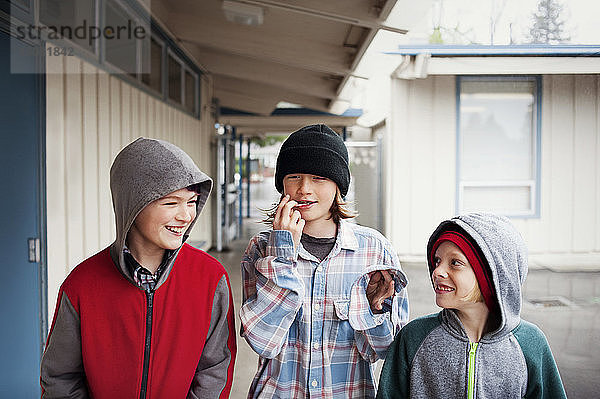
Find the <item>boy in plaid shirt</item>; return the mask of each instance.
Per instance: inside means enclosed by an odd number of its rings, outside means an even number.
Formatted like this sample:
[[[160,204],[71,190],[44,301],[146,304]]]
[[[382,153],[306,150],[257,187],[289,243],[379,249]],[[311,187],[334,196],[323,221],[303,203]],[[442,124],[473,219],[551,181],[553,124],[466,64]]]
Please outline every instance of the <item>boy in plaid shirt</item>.
[[[276,175],[276,187],[282,194],[281,200],[270,216],[274,230],[262,232],[251,240],[242,259],[243,303],[240,312],[242,327],[241,334],[259,355],[259,366],[248,394],[248,398],[369,398],[375,396],[376,390],[373,374],[373,362],[383,358],[396,333],[408,320],[408,301],[405,288],[407,281],[394,251],[389,242],[377,231],[344,220],[356,216],[345,207],[344,197],[347,193],[350,181],[347,150],[340,136],[325,125],[311,125],[294,132],[283,144],[278,157]]]

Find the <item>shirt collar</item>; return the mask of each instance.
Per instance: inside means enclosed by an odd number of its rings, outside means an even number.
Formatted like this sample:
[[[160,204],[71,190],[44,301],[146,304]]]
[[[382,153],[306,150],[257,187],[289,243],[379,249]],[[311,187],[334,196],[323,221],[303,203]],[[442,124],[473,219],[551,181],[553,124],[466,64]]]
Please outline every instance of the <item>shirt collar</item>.
[[[156,273],[152,273],[142,265],[138,263],[125,243],[123,250],[124,255],[125,253],[125,260],[129,268],[132,275],[132,277],[136,270],[139,266],[147,274],[154,275],[158,279],[162,273],[163,270],[170,260],[175,251],[171,250],[166,250],[161,263],[157,269]]]
[[[354,228],[355,224],[349,222],[341,219],[338,225],[336,241],[333,248],[330,253],[326,258],[332,255],[335,255],[342,249],[354,251],[359,248],[358,240],[355,235]],[[316,257],[308,252],[300,242],[300,245],[297,255],[307,260],[319,261]]]
[[[355,224],[349,222],[343,219],[341,219],[338,226],[338,230],[337,243],[339,243],[341,249],[345,249],[354,251],[359,248],[358,240],[354,232]]]

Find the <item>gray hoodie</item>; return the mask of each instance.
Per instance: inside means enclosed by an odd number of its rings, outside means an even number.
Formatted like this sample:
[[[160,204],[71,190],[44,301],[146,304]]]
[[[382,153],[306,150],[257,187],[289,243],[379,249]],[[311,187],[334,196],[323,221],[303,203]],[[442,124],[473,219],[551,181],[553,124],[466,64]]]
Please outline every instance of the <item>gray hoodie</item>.
[[[236,348],[234,318],[229,281],[224,268],[213,257],[184,243],[170,255],[154,291],[145,291],[137,286],[125,261],[123,251],[128,233],[138,214],[150,203],[172,192],[191,186],[198,192],[197,214],[182,238],[185,242],[209,195],[212,185],[211,179],[199,170],[190,157],[177,146],[161,140],[139,138],[124,148],[116,157],[111,168],[110,182],[116,221],[116,239],[109,247],[85,260],[72,271],[60,288],[55,316],[41,363],[42,398],[91,397],[101,398],[132,397],[157,398],[186,397],[191,398],[228,397],[231,386]]]
[[[110,252],[111,256],[124,276],[133,283],[133,277],[125,262],[123,252],[127,235],[137,215],[150,203],[174,191],[194,185],[198,186],[198,196],[196,217],[184,234],[183,242],[186,241],[209,196],[212,186],[212,180],[199,169],[188,155],[178,147],[166,141],[144,138],[139,138],[121,150],[115,159],[110,171],[110,184],[116,223],[116,241],[111,245]],[[177,257],[173,256],[157,284],[157,288],[167,279],[174,260]]]
[[[443,309],[440,313],[414,320],[402,329],[389,350],[381,376],[378,398],[520,398],[562,398],[566,397],[556,365],[544,334],[536,326],[520,319],[522,300],[521,288],[527,274],[527,250],[523,239],[507,218],[485,213],[474,213],[455,217],[441,223],[431,236],[428,245],[428,255],[438,237],[445,231],[458,229],[469,235],[478,246],[490,267],[498,305],[497,325],[477,343],[471,343],[460,320],[453,309]],[[428,259],[430,274],[434,270],[430,259]]]

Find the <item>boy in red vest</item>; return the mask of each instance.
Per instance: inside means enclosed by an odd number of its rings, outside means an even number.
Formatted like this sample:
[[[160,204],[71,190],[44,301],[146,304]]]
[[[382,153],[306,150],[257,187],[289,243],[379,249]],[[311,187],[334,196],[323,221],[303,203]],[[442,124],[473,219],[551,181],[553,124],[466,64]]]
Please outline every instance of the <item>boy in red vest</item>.
[[[116,240],[107,248],[79,264],[70,274],[60,288],[54,318],[41,364],[42,398],[228,398],[231,387],[236,348],[232,297],[227,273],[219,262],[207,254],[184,243],[208,197],[212,186],[212,180],[199,170],[190,157],[178,147],[164,141],[140,138],[127,146],[118,154],[111,168],[110,182],[116,221]]]

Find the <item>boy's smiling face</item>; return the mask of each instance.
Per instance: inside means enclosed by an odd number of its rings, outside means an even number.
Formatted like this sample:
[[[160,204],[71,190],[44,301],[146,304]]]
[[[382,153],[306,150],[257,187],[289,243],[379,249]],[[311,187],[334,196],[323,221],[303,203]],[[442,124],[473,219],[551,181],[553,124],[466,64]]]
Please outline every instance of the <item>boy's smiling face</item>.
[[[184,188],[173,192],[147,205],[137,216],[128,234],[128,245],[143,249],[146,252],[152,252],[178,249],[181,245],[184,234],[196,216],[197,193]]]
[[[332,216],[330,210],[337,192],[337,187],[336,183],[327,178],[310,174],[297,173],[286,175],[283,180],[284,194],[290,195],[290,198],[299,204],[293,208],[300,212],[303,219],[308,223],[326,220]]]
[[[472,267],[464,254],[457,245],[449,241],[443,241],[436,250],[433,261],[435,267],[432,275],[432,279],[436,296],[436,304],[443,308],[449,308],[458,310],[462,310],[473,305],[474,301],[469,298],[473,296],[473,290],[479,290],[477,279]]]

